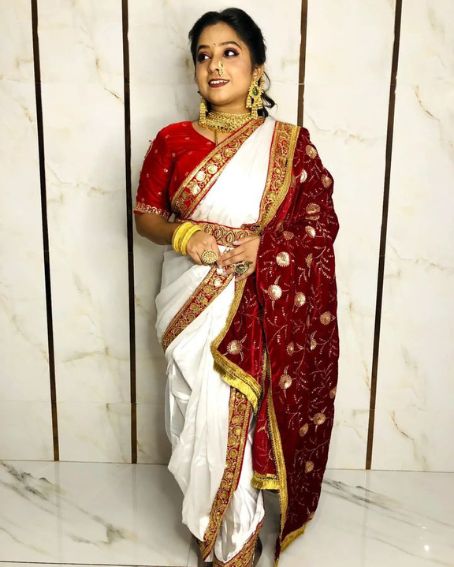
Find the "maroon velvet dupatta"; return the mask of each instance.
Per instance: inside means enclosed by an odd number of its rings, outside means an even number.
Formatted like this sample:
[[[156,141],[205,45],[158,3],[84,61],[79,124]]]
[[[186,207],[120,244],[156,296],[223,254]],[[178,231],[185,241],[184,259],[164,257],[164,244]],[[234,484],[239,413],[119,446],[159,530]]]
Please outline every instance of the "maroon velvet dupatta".
[[[272,155],[276,169],[287,169],[287,182],[278,187],[276,206],[259,230],[261,237],[255,274],[237,284],[236,295],[225,329],[212,345],[212,352],[223,378],[232,385],[237,397],[232,396],[228,460],[236,462],[241,458],[247,428],[244,417],[250,415],[244,408],[235,416],[236,405],[248,400],[257,417],[253,449],[254,484],[257,488],[279,490],[281,513],[280,531],[276,544],[276,563],[281,551],[299,535],[313,516],[318,505],[326,465],[333,422],[338,370],[339,344],[337,317],[337,298],[334,251],[333,246],[339,227],[332,200],[333,178],[324,167],[307,129],[278,123],[277,128],[286,129],[297,140],[293,147],[283,147],[281,163]]]

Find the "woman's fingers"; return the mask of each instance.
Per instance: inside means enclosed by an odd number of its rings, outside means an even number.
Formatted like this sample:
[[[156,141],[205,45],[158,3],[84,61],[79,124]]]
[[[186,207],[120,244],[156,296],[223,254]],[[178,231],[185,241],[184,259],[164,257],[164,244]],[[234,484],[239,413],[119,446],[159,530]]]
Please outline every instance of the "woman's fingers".
[[[208,250],[212,251],[216,254],[219,259],[220,253],[216,240],[213,236],[206,233],[202,231],[198,231],[191,237],[187,245],[187,254],[190,255],[194,262],[200,265],[203,264],[201,257],[204,251]]]

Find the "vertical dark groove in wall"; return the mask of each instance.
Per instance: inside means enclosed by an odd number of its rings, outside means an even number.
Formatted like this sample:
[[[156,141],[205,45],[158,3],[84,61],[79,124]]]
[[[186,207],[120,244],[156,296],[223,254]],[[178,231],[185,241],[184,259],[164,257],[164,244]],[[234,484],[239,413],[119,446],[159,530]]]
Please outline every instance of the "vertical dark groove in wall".
[[[390,84],[386,150],[386,158],[382,215],[382,220],[379,252],[378,275],[376,303],[374,333],[370,402],[367,448],[366,461],[366,469],[371,469],[373,449],[373,441],[376,397],[380,334],[383,288],[385,258],[389,201],[390,177],[392,158],[396,81],[398,66],[401,26],[402,0],[396,0],[395,13],[394,38]]]
[[[48,340],[49,369],[51,404],[51,412],[53,439],[53,446],[54,460],[59,461],[59,450],[58,427],[55,374],[55,365],[53,331],[52,302],[50,269],[49,246],[48,228],[47,219],[47,199],[45,169],[45,159],[43,125],[42,99],[41,92],[40,57],[38,31],[38,15],[37,0],[31,0],[32,34],[34,69],[38,143],[39,165],[43,240],[44,269],[46,297],[47,324]]]
[[[129,313],[130,359],[130,386],[131,408],[131,463],[137,463],[137,424],[136,391],[136,351],[135,328],[135,301],[134,292],[135,288],[134,275],[132,200],[131,195],[131,141],[130,118],[130,80],[129,57],[129,43],[128,34],[129,28],[128,5],[128,0],[122,0],[122,16],[123,50],[124,94],[124,117],[125,139],[125,162],[127,229],[128,263]]]
[[[297,124],[301,126],[303,125],[304,109],[304,96],[305,74],[306,52],[307,30],[308,4],[308,0],[302,0],[301,25],[301,40],[300,47],[299,70],[298,106]]]

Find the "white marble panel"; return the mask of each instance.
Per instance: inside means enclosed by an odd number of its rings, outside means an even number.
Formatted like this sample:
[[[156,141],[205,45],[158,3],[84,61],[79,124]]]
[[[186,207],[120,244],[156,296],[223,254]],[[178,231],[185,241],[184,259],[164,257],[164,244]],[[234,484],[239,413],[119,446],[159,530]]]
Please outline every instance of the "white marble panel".
[[[372,0],[317,0],[309,3],[308,18],[304,108],[304,124],[309,130],[325,166],[334,177],[334,205],[341,225],[335,244],[340,344],[339,381],[336,402],[337,413],[329,461],[332,468],[365,468],[366,451],[379,246],[384,179],[389,83],[392,53],[394,18],[394,1]]]
[[[453,190],[454,168],[454,5],[450,0],[422,1],[413,3],[404,3],[403,10],[395,116],[381,334],[373,461],[373,468],[437,471],[454,471],[454,446],[452,442],[454,383],[454,353],[451,340],[454,334],[454,253]]]
[[[0,398],[1,402],[0,421],[0,456],[4,458],[48,459],[53,457],[48,354],[41,203],[31,20],[30,1],[20,0],[16,2],[3,2],[1,6],[0,31],[2,46],[0,53],[0,106],[1,110],[0,171],[1,182],[0,199]]]
[[[46,0],[39,3],[39,35],[40,39],[48,211],[57,393],[61,419],[59,426],[60,459],[83,459],[122,461],[130,459],[130,423],[125,408],[112,417],[110,409],[113,405],[123,408],[130,400],[127,251],[124,146],[124,123],[121,3],[108,0],[90,1]]]
[[[131,87],[132,183],[134,201],[141,166],[148,146],[158,130],[169,123],[197,117],[199,98],[193,77],[194,73],[187,35],[192,25],[205,11],[227,8],[225,2],[209,0],[154,2],[152,10],[147,0],[136,0],[129,5],[129,31]],[[142,405],[138,407],[138,458],[140,462],[161,463],[168,458],[168,449],[162,417],[164,399],[165,369],[161,347],[157,342],[154,329],[155,313],[154,300],[160,285],[161,248],[134,233],[137,366],[137,399]],[[241,3],[241,7],[251,15],[262,29],[268,48],[268,70],[272,83],[270,93],[279,105],[273,113],[277,118],[294,122],[297,116],[301,1],[295,0],[287,1],[284,11],[281,4],[267,0],[261,1],[249,0]]]
[[[303,565],[325,565],[340,567],[381,567],[386,564],[392,567],[424,567],[441,566],[452,567],[453,550],[452,533],[454,519],[453,510],[453,474],[406,473],[402,471],[363,471],[327,470],[322,487],[322,492],[316,515],[304,531],[281,555],[279,565],[283,567],[299,567]],[[265,501],[267,514],[262,536],[264,543],[264,552],[257,567],[272,566],[273,550],[279,518],[279,505],[277,499],[268,494]]]
[[[0,497],[2,504],[0,523],[0,562],[6,561],[34,562],[97,565],[161,565],[180,567],[186,565],[189,551],[190,533],[180,522],[181,492],[171,476],[164,466],[99,463],[56,462],[52,463],[0,461]]]

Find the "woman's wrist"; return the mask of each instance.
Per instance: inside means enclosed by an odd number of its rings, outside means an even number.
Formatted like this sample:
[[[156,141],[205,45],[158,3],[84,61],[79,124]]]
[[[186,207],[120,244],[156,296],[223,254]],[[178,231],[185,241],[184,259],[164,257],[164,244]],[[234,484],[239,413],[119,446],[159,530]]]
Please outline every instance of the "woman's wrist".
[[[187,221],[180,224],[173,232],[171,242],[173,249],[178,253],[185,255],[187,254],[187,246],[190,239],[195,233],[200,231],[203,229],[195,223]]]

